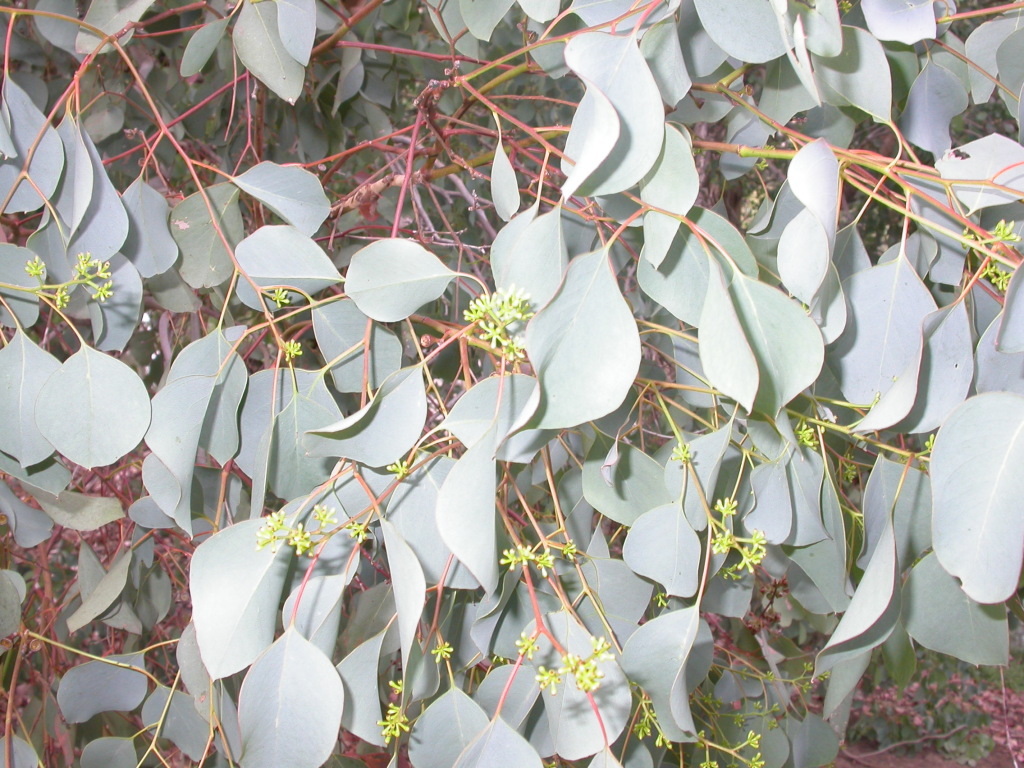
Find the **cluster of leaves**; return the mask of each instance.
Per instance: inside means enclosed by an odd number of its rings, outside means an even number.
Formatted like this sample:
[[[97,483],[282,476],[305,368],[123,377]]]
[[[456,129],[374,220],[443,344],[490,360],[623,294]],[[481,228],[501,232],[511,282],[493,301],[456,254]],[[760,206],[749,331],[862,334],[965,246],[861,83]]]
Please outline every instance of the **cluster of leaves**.
[[[9,766],[190,764],[309,768],[384,760],[417,768],[730,766],[814,768],[834,760],[859,681],[879,646],[904,675],[919,645],[978,664],[1005,665],[1023,557],[1024,283],[1015,277],[1024,222],[1024,146],[1005,134],[950,137],[955,118],[997,101],[1022,125],[1024,2],[958,12],[950,2],[726,0],[240,0],[92,0],[81,17],[76,0],[19,0],[0,8],[5,37],[0,112],[0,509],[6,527],[0,552],[0,668],[6,700],[0,750]],[[741,212],[707,188],[760,188],[758,208]],[[890,223],[869,252],[862,236],[881,210]]]

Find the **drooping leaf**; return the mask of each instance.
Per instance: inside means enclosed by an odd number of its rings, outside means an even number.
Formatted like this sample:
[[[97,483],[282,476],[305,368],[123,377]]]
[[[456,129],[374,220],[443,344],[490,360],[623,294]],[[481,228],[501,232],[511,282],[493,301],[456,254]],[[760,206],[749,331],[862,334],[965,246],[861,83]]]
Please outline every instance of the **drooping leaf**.
[[[25,585],[21,576],[16,571],[0,570],[0,637],[6,637],[18,631],[21,625],[21,605],[23,601],[25,592]]]
[[[0,482],[0,512],[7,517],[7,526],[11,531],[15,541],[19,547],[31,548],[48,538],[53,527],[53,520],[47,515],[39,510],[29,506],[14,494],[5,482]]]
[[[291,499],[307,493],[328,478],[335,463],[332,459],[313,459],[301,442],[306,431],[339,418],[341,413],[322,376],[316,371],[294,368],[261,371],[249,377],[247,391],[240,415],[240,442],[235,460],[239,468],[253,479],[253,504],[256,509],[262,509],[264,490],[268,482],[273,493],[282,498]]]
[[[410,735],[409,749],[410,759],[417,768],[448,768],[455,763],[461,753],[488,724],[488,718],[480,706],[458,688],[453,687],[439,697],[418,717]]]
[[[207,22],[193,33],[183,52],[180,64],[180,73],[182,77],[191,77],[201,71],[205,66],[223,38],[230,21],[230,17],[215,18]]]
[[[289,627],[275,643],[256,659],[243,681],[239,696],[238,714],[242,740],[240,763],[244,768],[275,768],[284,764],[298,768],[318,768],[330,757],[338,737],[344,702],[344,691],[340,677],[327,657],[293,628]]]
[[[154,732],[159,728],[159,734],[178,747],[187,758],[195,762],[200,761],[205,754],[212,735],[211,725],[202,718],[194,705],[192,698],[179,690],[174,690],[159,684],[147,698],[142,709],[142,720],[150,726],[150,731]]]
[[[932,0],[864,0],[862,7],[870,32],[880,40],[891,40],[910,45],[936,36],[936,19]]]
[[[122,352],[127,346],[139,324],[142,314],[143,297],[144,292],[142,280],[136,268],[121,253],[114,253],[109,259],[113,295],[103,300],[90,300],[88,307],[96,348],[102,351]]]
[[[613,444],[599,438],[587,454],[583,469],[583,493],[587,501],[600,513],[623,525],[633,525],[643,513],[673,502],[673,496],[664,484],[662,465],[639,449],[629,445],[619,447],[617,460],[609,472],[602,469]]]
[[[507,221],[519,210],[521,202],[519,187],[511,162],[505,153],[501,133],[500,122],[495,118],[498,125],[498,133],[491,173],[491,195],[494,201],[495,211],[502,220]],[[478,1],[477,5],[483,4]]]
[[[647,30],[640,42],[640,50],[645,59],[658,86],[664,103],[674,108],[690,89],[692,81],[686,67],[674,19],[664,19]]]
[[[52,373],[40,390],[36,403],[36,423],[42,435],[61,453],[73,462],[88,468],[112,464],[135,448],[142,440],[150,423],[151,414],[150,399],[145,386],[135,371],[124,363],[87,346],[83,347]]]
[[[631,386],[640,361],[640,342],[635,320],[620,292],[609,262],[608,250],[599,250],[578,257],[570,263],[563,282],[552,301],[530,321],[526,334],[526,349],[540,381],[540,404],[530,423],[534,427],[568,427],[606,415],[620,404]]]
[[[287,570],[287,550],[275,552],[269,547],[257,551],[256,534],[263,520],[248,520],[233,525],[202,542],[193,555],[190,571],[190,591],[193,607],[193,618],[203,662],[213,679],[219,679],[245,668],[272,643],[279,604]]]
[[[480,445],[471,448],[459,459],[449,472],[437,496],[436,516],[438,529],[442,539],[455,556],[473,575],[488,593],[493,592],[498,583],[498,563],[496,517],[494,498],[496,490],[496,463],[490,450],[482,440]]]
[[[246,0],[231,33],[235,51],[243,65],[272,91],[290,104],[294,104],[302,91],[305,73],[303,65],[290,54],[280,35],[278,20],[278,2],[258,3]]]
[[[839,738],[832,726],[825,722],[819,715],[809,712],[804,718],[790,733],[793,765],[800,765],[809,768],[831,765],[837,756],[839,748]]]
[[[197,449],[202,446],[221,462],[226,462],[235,455],[238,447],[237,415],[247,382],[244,365],[223,333],[215,332],[185,348],[175,358],[163,389],[153,397],[153,418],[145,439],[153,454],[143,463],[143,479],[155,502],[186,531],[191,531],[191,487]],[[150,473],[156,470],[151,457],[156,457],[175,482],[151,484],[156,478]]]
[[[65,149],[67,168],[66,176],[59,188],[55,203],[60,216],[68,222],[70,229],[66,246],[69,257],[84,254],[101,261],[107,260],[121,248],[129,231],[129,218],[121,199],[108,176],[98,151],[88,133],[69,115],[57,127]]]
[[[493,376],[480,381],[456,402],[440,426],[449,431],[467,447],[475,445],[485,436],[491,439],[489,446],[492,452],[497,451],[525,409],[529,407],[537,387],[537,380],[521,373],[504,376]],[[529,431],[509,437],[508,443],[516,443],[531,435]]]
[[[666,123],[664,142],[660,156],[648,174],[641,183],[640,196],[645,203],[679,216],[687,214],[697,199],[699,180],[689,139],[686,134]],[[644,245],[642,257],[656,267],[660,266],[680,226],[680,220],[659,211],[650,211],[644,214]]]
[[[308,171],[297,166],[284,166],[268,161],[264,161],[231,180],[235,185],[261,202],[299,231],[308,236],[314,235],[330,212],[330,205],[319,179]],[[280,10],[288,6],[282,0],[277,0]],[[301,0],[287,0],[294,3]]]
[[[956,657],[973,664],[1006,665],[1009,661],[1009,638],[1005,607],[1000,605],[981,605],[967,596],[954,579],[942,568],[935,553],[930,553],[913,567],[903,589],[903,620],[911,637],[926,648]]]
[[[91,29],[97,28],[106,35],[114,35],[127,27],[129,31],[127,36],[120,37],[120,44],[126,44],[131,35],[130,26],[141,19],[143,15],[153,4],[155,0],[93,0],[84,19],[85,25],[79,29],[75,47],[79,54],[90,54],[97,50],[105,52],[110,50],[110,44],[106,42]]]
[[[342,617],[342,606],[345,588],[354,574],[354,569],[349,568],[346,573],[314,576],[294,590],[285,602],[282,611],[282,620],[285,627],[294,624],[297,631],[329,657],[333,654]]]
[[[0,306],[0,323],[9,327],[29,327],[35,324],[39,315],[39,299],[33,291],[39,287],[38,279],[27,275],[25,268],[27,263],[35,260],[38,256],[28,249],[0,242],[0,283],[6,284],[0,289],[0,296],[6,306]]]
[[[35,421],[36,400],[41,386],[60,366],[58,360],[32,342],[20,329],[0,351],[0,421],[8,426],[0,432],[0,449],[16,457],[26,467],[38,463],[52,454],[53,447],[40,431]]]
[[[812,54],[811,59],[823,99],[834,106],[855,106],[882,122],[890,120],[892,96],[891,73],[883,48],[876,38],[865,30],[849,26],[843,26],[842,53],[833,57],[828,57]]]
[[[122,203],[129,219],[128,233],[120,252],[132,263],[142,276],[147,278],[165,272],[175,263],[179,248],[170,233],[168,222],[170,210],[165,197],[158,192],[140,176],[128,186],[122,194]]]
[[[568,178],[562,190],[565,199],[579,191],[591,195],[611,194],[631,187],[643,178],[657,160],[663,139],[663,107],[658,86],[633,37],[612,35],[605,32],[584,32],[571,38],[565,49],[565,62],[587,85],[587,94],[574,117],[565,149],[567,157],[575,161],[575,167],[563,166]],[[592,120],[597,117],[608,117],[609,106],[617,117],[617,126],[612,122],[601,125]]]
[[[991,134],[955,148],[936,161],[935,166],[944,180],[970,182],[965,184],[953,184],[952,188],[955,195],[968,209],[969,214],[986,207],[1009,203],[1018,199],[1024,191],[1024,148],[1018,142],[999,134]],[[989,182],[982,185],[976,182]]]
[[[452,768],[487,768],[500,764],[514,765],[518,768],[542,768],[541,760],[535,749],[502,719],[499,718],[490,722],[459,755]]]
[[[358,645],[337,665],[337,671],[343,683],[345,704],[343,708],[342,726],[365,741],[383,747],[384,741],[378,721],[382,719],[378,677],[378,666],[384,641],[389,630],[385,628]],[[394,617],[392,602],[391,611],[388,615]]]
[[[929,60],[913,83],[905,109],[900,119],[900,124],[907,139],[939,157],[950,149],[951,143],[949,127],[952,119],[963,112],[968,107],[968,96],[965,87],[957,76],[941,65]],[[931,0],[924,5],[933,21]]]
[[[967,596],[980,603],[998,603],[1008,598],[1016,591],[1024,550],[1024,521],[1018,513],[1015,500],[1023,489],[1024,478],[1017,468],[1024,448],[1024,398],[1007,392],[991,392],[971,398],[954,410],[937,434],[930,466],[934,501],[933,534],[935,552],[943,568],[960,581]]]
[[[316,0],[276,0],[278,8],[278,31],[285,50],[300,64],[304,66],[308,64],[316,33]]]
[[[598,669],[604,675],[597,689],[588,694],[577,686],[575,678],[569,673],[554,692],[544,695],[542,699],[554,751],[563,758],[569,760],[581,759],[594,754],[606,744],[615,740],[624,729],[629,718],[630,700],[627,681],[618,663],[613,659],[598,661]],[[595,653],[589,631],[578,624],[565,610],[545,616],[545,622],[563,650],[563,654],[556,650],[547,638],[541,639],[531,666],[539,670],[540,666],[557,669],[564,654],[573,654],[581,658],[587,658]]]
[[[574,114],[574,121],[579,127],[570,133],[571,144],[567,139],[566,154],[574,160],[571,169],[562,167],[567,178],[562,187],[562,197],[569,200],[606,162],[610,154],[617,144],[623,131],[618,113],[609,98],[596,88],[587,89]],[[588,186],[584,191],[590,191]]]
[[[32,745],[15,735],[11,735],[9,744],[6,736],[0,736],[0,753],[5,755],[10,754],[13,756],[13,763],[10,768],[37,768],[40,762]]]
[[[121,595],[127,583],[132,557],[130,552],[124,552],[111,564],[110,568],[95,587],[90,590],[87,595],[83,590],[81,606],[66,619],[69,632],[76,632],[106,611]]]
[[[137,752],[131,738],[101,737],[89,742],[82,751],[81,758],[81,768],[135,768],[139,761]]]
[[[711,261],[712,276],[709,282],[700,324],[700,357],[706,374],[711,382],[750,411],[757,410],[774,417],[780,409],[814,381],[820,372],[824,356],[824,345],[820,332],[812,320],[791,300],[774,288],[737,273],[727,289],[719,266]]]
[[[663,261],[655,269],[649,259],[641,258],[637,272],[638,281],[642,290],[683,322],[695,326],[699,325],[709,281],[709,259],[729,265],[725,272],[731,276],[734,268],[754,278],[758,273],[757,263],[743,237],[724,217],[708,209],[694,208],[689,214],[690,223],[680,228]]]
[[[182,279],[194,288],[204,288],[219,285],[228,279],[234,271],[231,250],[243,238],[244,228],[238,204],[238,189],[232,184],[218,184],[190,196],[173,208],[170,219],[172,236],[181,250],[182,260],[180,271]]]
[[[10,116],[10,139],[17,156],[6,156],[0,166],[0,200],[11,198],[2,212],[10,214],[37,210],[52,196],[60,180],[65,162],[63,147],[59,136],[26,92],[10,77],[5,77],[2,90],[2,103],[5,113]],[[28,178],[20,179],[19,174],[29,157]]]
[[[996,338],[996,349],[1004,353],[1013,354],[1024,352],[1024,277],[1018,279],[1015,272],[1011,279],[1005,295],[1004,307]]]
[[[651,698],[661,728],[666,736],[674,741],[692,741],[695,736],[695,727],[690,710],[689,697],[685,674],[686,665],[702,622],[696,607],[666,612],[642,625],[630,638],[623,649],[621,664],[631,682],[638,683]]]
[[[414,552],[393,524],[386,519],[381,522],[395,596],[404,667],[409,669],[411,648],[416,639],[416,633],[426,597],[426,584],[421,566]]]
[[[537,311],[545,306],[558,289],[568,262],[568,256],[563,234],[561,205],[543,214],[537,215],[539,201],[533,207],[519,214],[498,233],[491,250],[491,268],[496,288],[506,291],[517,289],[524,292],[533,310]]]
[[[730,55],[744,61],[755,63],[765,63],[786,53],[786,45],[780,31],[781,22],[771,4],[752,0],[696,0],[695,5],[703,26],[713,41]]]
[[[760,529],[771,543],[785,543],[795,546],[805,546],[823,540],[827,535],[822,523],[820,498],[823,475],[823,462],[816,452],[797,447],[789,450],[779,459],[758,465],[751,473],[751,488],[754,498],[754,509],[744,517],[744,526],[749,530]]]
[[[345,457],[373,467],[383,467],[402,458],[420,436],[427,414],[426,392],[421,369],[416,365],[398,371],[386,379],[369,404],[355,413],[335,423],[316,427],[308,425],[302,443],[312,456]]]
[[[238,297],[251,308],[259,310],[267,300],[261,302],[249,280],[262,291],[278,287],[293,289],[307,295],[313,295],[328,287],[341,281],[341,275],[326,254],[313,240],[291,225],[268,225],[260,228],[240,242],[236,249],[237,264],[245,277],[240,278],[238,286]]]
[[[900,594],[897,588],[899,575],[894,533],[891,521],[886,521],[877,545],[849,606],[825,647],[818,655],[815,667],[816,675],[846,660],[859,655],[882,644],[893,631],[900,614]]]
[[[663,586],[666,594],[689,598],[696,592],[699,579],[700,551],[700,541],[679,505],[670,504],[647,511],[634,522],[623,548],[623,558],[632,569]]]
[[[911,433],[929,432],[940,426],[955,407],[966,399],[974,374],[971,328],[966,304],[959,302],[931,313],[924,318],[922,330],[924,341],[914,404],[905,418],[896,425],[899,430]]]
[[[489,41],[496,26],[514,4],[514,0],[458,0],[461,14],[471,34],[478,39],[484,41]]]
[[[29,487],[29,491],[49,517],[60,526],[81,531],[91,531],[125,516],[118,499],[107,496],[92,496],[69,491],[62,491],[56,494],[39,488]]]
[[[894,462],[880,454],[868,478],[864,492],[862,507],[864,516],[865,542],[858,562],[862,567],[868,564],[887,526],[893,526],[898,561],[901,571],[911,564],[932,545],[931,524],[932,494],[928,476],[917,466]]]
[[[425,304],[441,296],[455,275],[431,253],[414,241],[397,239],[381,239],[361,249],[353,255],[346,277],[345,289],[347,294],[366,315],[381,322],[392,322],[404,319]]]
[[[111,711],[132,711],[141,704],[147,692],[148,679],[141,670],[145,669],[142,654],[108,656],[104,660],[86,662],[73,667],[61,678],[57,691],[57,701],[64,719],[70,723],[82,723],[99,713]]]
[[[905,257],[875,266],[851,276],[843,284],[851,312],[844,333],[829,352],[829,365],[835,372],[843,393],[851,403],[870,404],[890,390],[901,377],[915,356],[920,357],[922,341],[920,329],[925,316],[936,309],[934,300]],[[879,297],[885,297],[880,306]]]
[[[312,313],[314,331],[319,349],[330,369],[335,388],[342,392],[360,392],[365,388],[378,389],[388,376],[396,372],[401,367],[402,347],[394,333],[368,318],[349,298],[316,306]],[[364,370],[368,378],[364,384]]]

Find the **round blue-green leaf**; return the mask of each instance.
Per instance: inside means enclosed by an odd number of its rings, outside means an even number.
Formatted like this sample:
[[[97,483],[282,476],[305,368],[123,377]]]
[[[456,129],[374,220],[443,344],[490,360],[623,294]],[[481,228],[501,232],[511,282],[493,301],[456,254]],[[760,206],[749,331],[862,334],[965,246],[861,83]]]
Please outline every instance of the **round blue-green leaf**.
[[[70,723],[79,723],[87,721],[95,714],[110,711],[131,711],[142,703],[148,688],[148,680],[143,671],[143,661],[141,653],[128,656],[113,656],[101,661],[90,661],[72,668],[61,678],[57,692],[57,701],[64,719]]]
[[[531,320],[526,333],[526,347],[540,381],[541,400],[530,427],[570,427],[608,414],[621,404],[632,384],[640,363],[640,343],[638,330],[631,311],[620,291],[610,264],[608,251],[603,249],[576,258],[570,263],[561,287],[548,305]]]
[[[305,235],[312,236],[330,213],[330,205],[319,179],[313,174],[298,166],[283,166],[265,160],[232,180],[235,185],[257,199]]]
[[[81,768],[135,768],[138,764],[138,755],[131,738],[101,737],[88,743],[82,751],[81,760]]]
[[[168,219],[170,210],[166,198],[140,176],[126,188],[120,199],[129,218],[129,230],[121,251],[132,263],[142,276],[148,278],[166,271],[174,264],[178,254],[178,247],[169,230]]]
[[[14,761],[9,768],[37,768],[40,763],[32,746],[27,742],[16,736],[11,736],[11,743],[9,748],[6,737],[0,735],[0,754],[7,756],[9,750],[12,755]]]
[[[40,386],[61,366],[58,360],[31,341],[20,329],[0,352],[0,421],[7,426],[0,432],[0,449],[16,458],[25,466],[30,466],[43,460],[53,453],[53,447],[43,436],[35,422],[36,401]]]
[[[496,212],[501,219],[508,222],[519,209],[521,200],[518,182],[510,160],[505,152],[498,122],[498,139],[494,154],[491,175],[491,192]]]
[[[367,246],[353,255],[346,277],[345,290],[363,313],[380,322],[392,322],[404,319],[424,305],[439,298],[455,275],[438,258],[414,241],[397,239],[382,239]]]
[[[568,166],[562,168],[570,175],[562,191],[565,199],[578,190],[589,195],[611,194],[630,188],[644,177],[657,160],[664,137],[664,109],[657,83],[633,36],[609,34],[605,32],[585,32],[572,37],[565,49],[565,62],[587,85],[587,92],[574,118],[566,144],[566,155],[578,162],[570,174]],[[618,118],[619,126],[608,120],[605,125],[594,123],[595,110],[604,111],[609,104]],[[588,156],[592,146],[599,149],[591,160]],[[592,136],[601,140],[592,143]]]
[[[344,702],[344,690],[340,677],[328,657],[290,626],[279,639],[253,663],[243,682],[239,696],[238,716],[242,740],[240,763],[243,768],[319,768],[330,756],[338,738]]]
[[[290,104],[294,104],[301,93],[305,74],[304,67],[291,56],[280,36],[277,17],[278,9],[276,2],[244,2],[232,33],[235,52],[245,67],[271,90]]]
[[[137,447],[149,427],[151,415],[150,399],[145,385],[134,370],[122,362],[84,345],[49,377],[40,390],[36,404],[36,423],[43,436],[66,458],[86,468],[110,465]]]
[[[729,54],[745,62],[764,63],[785,54],[788,49],[780,31],[780,21],[773,9],[773,4],[762,0],[696,0],[695,5],[701,21],[710,38]]]
[[[871,33],[880,40],[890,40],[912,45],[922,40],[934,38],[937,30],[934,0],[862,0],[861,7]]]
[[[0,571],[0,637],[6,637],[18,630],[21,622],[21,604],[23,599],[24,581],[19,582],[15,579],[21,579],[20,575],[13,571]]]
[[[268,225],[260,228],[237,244],[236,255],[238,267],[248,278],[239,280],[239,298],[246,304],[255,309],[262,309],[262,302],[257,298],[249,279],[260,289],[283,286],[311,295],[341,281],[339,272],[322,248],[311,238],[296,227],[289,225]]]
[[[1009,662],[1009,638],[1006,611],[1003,605],[981,605],[968,597],[953,578],[943,569],[933,552],[914,566],[903,589],[903,621],[909,634],[920,644],[932,650],[957,657],[972,664],[1006,666]]]
[[[0,200],[8,200],[4,212],[8,214],[27,212],[38,209],[52,196],[58,185],[65,163],[63,145],[58,134],[25,91],[11,77],[5,77],[2,89],[3,110],[10,121],[10,138],[18,157],[6,157],[0,164]],[[32,149],[27,177],[20,176]]]
[[[409,753],[413,764],[418,768],[448,768],[457,760],[459,755],[488,724],[488,717],[478,704],[458,688],[451,688],[431,704],[417,720],[410,736]]]
[[[213,679],[218,679],[244,669],[273,641],[280,600],[287,570],[287,550],[275,554],[270,548],[256,549],[256,533],[263,520],[248,520],[233,525],[201,543],[193,556],[190,571],[190,587],[197,638],[203,662]]]
[[[542,768],[542,762],[534,747],[515,731],[503,719],[499,718],[490,722],[462,752],[452,768],[494,768],[498,766],[516,766],[516,768]]]
[[[1024,517],[1020,513],[1019,500],[1024,492],[1024,474],[1020,470],[1024,457],[1024,397],[1006,392],[991,392],[973,397],[958,407],[947,420],[936,437],[930,468],[933,492],[933,547],[943,568],[961,581],[964,592],[978,603],[999,603],[1011,597],[1017,589],[1024,551]]]
[[[900,124],[907,139],[937,156],[941,156],[950,149],[951,143],[949,127],[952,119],[963,112],[968,107],[968,95],[965,87],[957,76],[947,68],[929,61],[915,80],[910,92],[904,112],[900,119]],[[931,4],[929,0],[929,13]]]
[[[668,595],[690,597],[696,592],[699,582],[702,562],[700,541],[678,504],[669,504],[654,508],[643,514],[636,520],[627,537],[623,549],[623,560],[637,573],[660,582]]]
[[[878,40],[865,30],[854,27],[844,26],[842,51],[838,56],[830,57],[811,55],[814,72],[822,96],[827,103],[840,107],[850,105],[860,109],[882,122],[890,120],[892,105],[892,77],[884,50]]]
[[[180,75],[185,78],[191,77],[201,71],[212,55],[223,38],[231,17],[226,17],[211,20],[196,31],[189,40],[182,55],[180,66]]]

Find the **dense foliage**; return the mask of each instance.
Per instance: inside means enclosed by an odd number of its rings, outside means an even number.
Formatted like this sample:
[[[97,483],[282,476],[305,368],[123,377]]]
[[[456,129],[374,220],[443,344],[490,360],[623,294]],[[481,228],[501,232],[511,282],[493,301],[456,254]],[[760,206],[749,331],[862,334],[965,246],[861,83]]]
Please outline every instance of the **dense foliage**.
[[[5,36],[0,114],[0,508],[0,664],[5,702],[0,749],[4,766],[410,766],[428,768],[729,766],[814,768],[834,760],[859,680],[874,658],[902,685],[914,680],[915,646],[985,665],[1004,665],[1024,552],[1024,283],[1014,278],[1023,226],[1024,3],[965,10],[927,0],[265,0],[17,0],[0,9]]]

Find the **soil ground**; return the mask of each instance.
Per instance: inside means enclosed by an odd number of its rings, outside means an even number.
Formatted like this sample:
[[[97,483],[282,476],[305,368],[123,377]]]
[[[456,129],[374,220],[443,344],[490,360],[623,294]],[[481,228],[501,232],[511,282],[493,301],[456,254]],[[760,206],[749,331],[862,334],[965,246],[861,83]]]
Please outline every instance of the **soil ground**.
[[[969,764],[975,768],[1024,768],[1024,691],[1017,691],[1007,688],[1003,698],[1003,691],[997,690],[986,691],[974,699],[974,704],[990,712],[992,719],[988,732],[997,746],[987,757]],[[933,749],[913,753],[896,749],[880,751],[872,745],[850,744],[842,750],[835,764],[836,768],[959,768],[963,765]],[[922,742],[933,741],[925,737]]]

